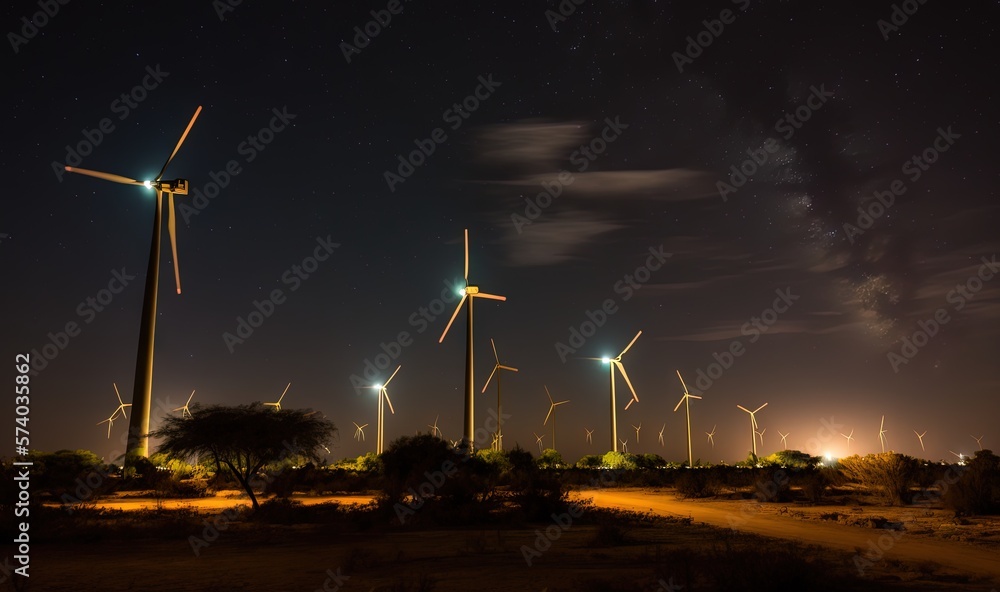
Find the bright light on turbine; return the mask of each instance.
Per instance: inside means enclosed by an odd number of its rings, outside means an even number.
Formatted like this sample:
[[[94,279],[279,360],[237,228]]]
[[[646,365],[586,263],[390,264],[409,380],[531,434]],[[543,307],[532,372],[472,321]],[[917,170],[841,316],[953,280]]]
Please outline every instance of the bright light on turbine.
[[[612,360],[608,357],[602,357],[601,359],[602,363],[606,364],[610,362]]]
[[[152,182],[148,180],[144,181],[143,182],[144,187],[148,188],[152,188]]]

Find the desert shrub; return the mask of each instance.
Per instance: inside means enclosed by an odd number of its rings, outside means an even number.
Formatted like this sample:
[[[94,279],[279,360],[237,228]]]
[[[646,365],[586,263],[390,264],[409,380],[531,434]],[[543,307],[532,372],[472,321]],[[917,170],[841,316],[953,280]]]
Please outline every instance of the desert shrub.
[[[32,486],[39,491],[46,491],[57,497],[74,490],[78,487],[77,478],[87,481],[87,477],[94,472],[111,472],[108,467],[103,466],[101,459],[91,451],[82,450],[61,450],[51,453],[47,453],[39,451],[31,451],[28,457],[35,464],[32,479]]]
[[[601,455],[585,455],[579,459],[575,465],[575,467],[583,469],[593,469],[598,468],[603,464],[603,459]]]
[[[540,455],[536,461],[539,467],[543,469],[551,469],[563,467],[564,463],[560,453],[554,449],[545,449]]]
[[[615,451],[609,451],[602,457],[602,468],[631,470],[635,470],[638,466],[635,455],[627,453]]]
[[[806,453],[796,450],[782,450],[760,459],[761,464],[768,465],[775,465],[791,469],[810,469],[818,465],[822,457],[812,456]]]
[[[1000,512],[1000,459],[989,450],[980,450],[968,464],[959,479],[944,492],[943,501],[946,508],[953,510],[960,515],[993,514]]]
[[[681,496],[693,498],[700,498],[717,496],[721,489],[721,484],[716,475],[707,470],[695,469],[685,469],[678,475],[674,485]]]
[[[512,465],[505,452],[501,450],[487,449],[476,451],[477,458],[487,465],[493,467],[497,473],[501,475],[508,472],[512,469]]]
[[[659,469],[667,467],[667,462],[663,457],[658,454],[646,453],[645,454],[637,455],[635,459],[637,467],[641,469]]]
[[[871,454],[862,457],[855,455],[840,459],[839,463],[841,472],[849,479],[858,483],[888,505],[901,505],[906,497],[917,468],[917,462],[913,457],[891,452]]]

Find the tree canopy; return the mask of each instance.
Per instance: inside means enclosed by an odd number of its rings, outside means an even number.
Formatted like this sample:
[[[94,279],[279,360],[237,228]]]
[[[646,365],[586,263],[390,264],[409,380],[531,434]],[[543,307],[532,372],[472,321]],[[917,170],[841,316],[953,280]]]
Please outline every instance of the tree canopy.
[[[279,411],[256,402],[248,405],[230,406],[215,405],[205,406],[195,404],[191,408],[191,416],[168,416],[159,430],[150,433],[151,437],[163,439],[158,450],[182,458],[208,455],[231,470],[250,498],[254,509],[260,507],[252,488],[255,477],[264,466],[293,456],[315,461],[319,460],[318,449],[330,443],[337,430],[333,422],[310,410],[300,409],[283,409]]]

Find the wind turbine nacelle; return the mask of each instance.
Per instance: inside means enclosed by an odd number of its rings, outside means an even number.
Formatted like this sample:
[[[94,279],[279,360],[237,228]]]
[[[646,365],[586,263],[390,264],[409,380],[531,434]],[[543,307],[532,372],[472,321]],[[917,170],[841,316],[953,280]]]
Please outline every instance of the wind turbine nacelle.
[[[465,289],[465,293],[468,295],[472,295],[477,294],[480,292],[479,288],[476,286],[467,286]]]
[[[187,179],[176,179],[176,180],[164,181],[159,181],[159,186],[161,191],[178,195],[188,195],[189,184]]]

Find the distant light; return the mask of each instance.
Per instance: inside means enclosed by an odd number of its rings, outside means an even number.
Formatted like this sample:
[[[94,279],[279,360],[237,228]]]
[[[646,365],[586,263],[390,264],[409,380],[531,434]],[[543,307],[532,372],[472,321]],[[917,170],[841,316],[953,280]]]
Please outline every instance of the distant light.
[[[606,364],[610,362],[612,360],[608,357],[602,357],[601,359],[602,363]]]
[[[832,461],[834,457],[833,456],[831,453],[827,452],[828,453],[824,453],[824,456],[825,460],[830,461]]]
[[[146,181],[143,181],[143,185],[147,188],[152,188],[152,182],[148,180],[144,180]]]

